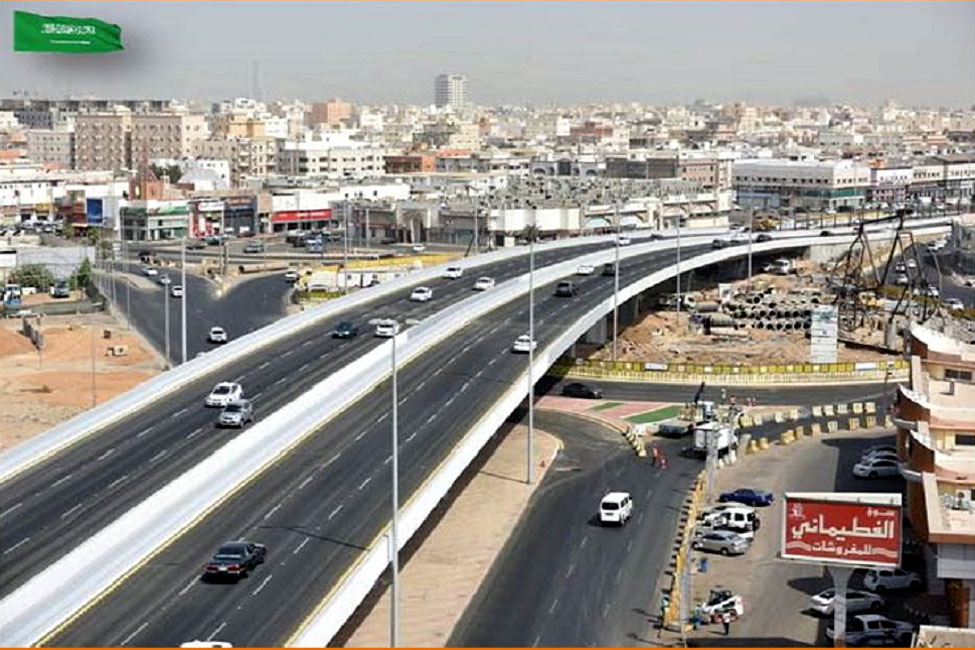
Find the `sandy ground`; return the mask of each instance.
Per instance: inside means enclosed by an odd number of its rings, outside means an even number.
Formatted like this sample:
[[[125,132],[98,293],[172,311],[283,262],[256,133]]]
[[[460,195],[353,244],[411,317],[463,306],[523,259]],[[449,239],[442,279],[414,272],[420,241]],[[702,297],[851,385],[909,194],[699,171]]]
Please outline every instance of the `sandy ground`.
[[[91,407],[93,402],[92,379],[92,356],[95,363],[94,394],[98,404],[108,400],[163,371],[162,362],[136,332],[126,332],[115,319],[106,314],[43,317],[41,329],[45,338],[45,348],[39,353],[20,331],[20,319],[10,319],[0,322],[0,449],[6,449]],[[121,344],[128,349],[124,357],[107,356],[108,348]],[[103,338],[106,330],[111,332],[110,338]]]

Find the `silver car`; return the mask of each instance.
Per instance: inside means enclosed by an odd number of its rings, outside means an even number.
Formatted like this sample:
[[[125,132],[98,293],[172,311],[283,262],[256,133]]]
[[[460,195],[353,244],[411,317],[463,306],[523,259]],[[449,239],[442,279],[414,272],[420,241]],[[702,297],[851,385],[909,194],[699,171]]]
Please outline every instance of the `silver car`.
[[[713,552],[717,552],[723,555],[741,554],[746,552],[750,545],[750,541],[744,537],[732,531],[724,530],[712,530],[707,532],[703,532],[696,534],[692,542],[693,549]]]
[[[247,423],[253,421],[253,407],[250,401],[246,400],[237,400],[227,405],[222,411],[218,419],[218,426],[223,427],[242,427]]]

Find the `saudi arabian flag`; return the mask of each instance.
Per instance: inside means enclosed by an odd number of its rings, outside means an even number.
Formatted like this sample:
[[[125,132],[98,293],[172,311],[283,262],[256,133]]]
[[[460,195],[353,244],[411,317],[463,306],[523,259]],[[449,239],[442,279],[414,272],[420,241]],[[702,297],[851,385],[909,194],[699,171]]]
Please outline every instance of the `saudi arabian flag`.
[[[121,29],[118,25],[107,23],[97,19],[60,16],[46,16],[20,11],[14,11],[14,50],[25,52],[94,53],[122,50]]]

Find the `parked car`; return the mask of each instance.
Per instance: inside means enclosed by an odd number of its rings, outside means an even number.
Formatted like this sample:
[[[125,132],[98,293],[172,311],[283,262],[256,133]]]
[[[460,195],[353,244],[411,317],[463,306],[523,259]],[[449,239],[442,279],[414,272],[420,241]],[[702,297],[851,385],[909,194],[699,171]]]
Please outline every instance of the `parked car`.
[[[750,541],[743,536],[733,531],[717,529],[706,532],[696,533],[692,541],[692,547],[697,550],[716,552],[726,556],[734,554],[744,554],[750,546]]]
[[[557,285],[554,295],[560,297],[575,297],[578,293],[578,289],[574,283],[570,281],[560,281]]]
[[[582,276],[589,276],[595,274],[595,267],[590,264],[582,264],[577,267],[576,274]]]
[[[910,623],[893,620],[881,615],[873,614],[861,614],[849,617],[846,622],[846,645],[851,646],[897,646],[906,647],[910,642],[914,633],[914,626]],[[835,632],[832,621],[827,624],[826,637],[832,641],[835,637]]]
[[[233,648],[232,644],[228,642],[218,641],[205,641],[196,640],[180,644],[180,648]]]
[[[876,594],[864,591],[852,590],[847,590],[846,597],[847,613],[850,614],[868,611],[878,611],[885,605],[883,599]],[[829,588],[811,597],[809,607],[813,611],[826,616],[832,616],[835,605],[835,589]]]
[[[249,242],[244,248],[244,254],[259,254],[265,252],[265,247],[263,243],[259,242]]]
[[[599,510],[599,522],[604,525],[611,524],[625,525],[632,516],[633,504],[630,494],[626,492],[610,492],[603,497],[600,503]]]
[[[590,399],[602,399],[603,395],[603,391],[597,388],[582,383],[575,382],[564,385],[561,392],[563,396]]]
[[[515,341],[512,347],[512,351],[516,353],[527,353],[536,349],[537,347],[537,341],[531,340],[530,336],[526,334],[518,337]]]
[[[728,589],[719,587],[711,590],[707,601],[701,605],[702,614],[707,617],[713,617],[727,612],[739,618],[744,614],[743,598]]]
[[[960,299],[956,298],[949,298],[944,301],[945,306],[949,309],[955,311],[961,311],[965,309],[965,305]]]
[[[750,506],[770,506],[774,500],[774,496],[771,492],[760,490],[746,488],[742,488],[731,492],[723,493],[718,497],[721,503],[732,501]]]
[[[483,291],[491,289],[495,287],[495,281],[493,278],[484,276],[477,279],[472,288],[476,291]]]
[[[171,296],[174,298],[183,298],[184,292],[182,285],[173,285],[171,288]]]
[[[349,321],[341,321],[332,332],[332,338],[349,339],[359,335],[359,331],[358,326]]]
[[[447,279],[460,279],[463,275],[463,268],[459,266],[448,266],[444,272],[443,277]]]
[[[69,284],[64,280],[56,282],[51,291],[52,297],[58,299],[65,298],[69,298],[71,294]]]
[[[867,448],[862,451],[862,458],[879,452],[887,452],[895,454],[897,453],[897,449],[895,445],[881,444],[873,445]]]
[[[855,464],[852,470],[853,475],[858,478],[875,478],[896,476],[899,475],[898,461],[889,459],[875,459],[867,458]]]
[[[412,252],[417,254],[422,253],[426,250],[425,246],[421,244],[416,244],[411,247]]]
[[[376,324],[374,333],[376,337],[387,338],[391,338],[397,335],[401,329],[398,321],[391,319],[381,319]]]
[[[242,427],[253,420],[253,408],[252,403],[248,400],[242,399],[231,403],[225,406],[218,418],[217,426],[224,427]]]
[[[208,335],[208,341],[212,343],[226,343],[228,340],[228,336],[226,330],[219,326],[214,326],[210,328]]]
[[[289,270],[285,272],[284,277],[285,280],[290,283],[296,283],[299,278],[299,273],[295,270]]]
[[[896,451],[884,450],[875,450],[877,451],[866,452],[862,454],[860,462],[864,462],[874,460],[892,460],[896,461],[898,457]]]
[[[243,390],[240,384],[233,382],[221,382],[216,384],[205,400],[206,407],[224,407],[232,402],[243,399]]]
[[[248,572],[255,569],[266,560],[267,550],[264,545],[243,540],[224,543],[204,567],[204,577],[209,579],[220,578],[227,578],[238,579],[247,576]]]
[[[426,302],[431,300],[433,296],[433,293],[431,289],[427,287],[417,287],[411,292],[410,299],[411,301],[420,302]]]
[[[898,568],[892,569],[871,569],[867,571],[863,581],[864,588],[878,593],[890,591],[921,588],[922,580],[919,574]]]

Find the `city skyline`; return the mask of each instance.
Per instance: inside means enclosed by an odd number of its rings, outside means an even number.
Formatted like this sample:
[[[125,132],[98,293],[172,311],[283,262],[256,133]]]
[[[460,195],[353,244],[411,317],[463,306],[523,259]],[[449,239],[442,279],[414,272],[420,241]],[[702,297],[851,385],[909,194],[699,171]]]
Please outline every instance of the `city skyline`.
[[[875,106],[889,99],[905,105],[969,108],[975,103],[975,76],[970,73],[975,56],[974,9],[973,3],[594,3],[275,3],[194,3],[191,13],[183,3],[10,3],[0,15],[0,32],[8,49],[13,11],[96,17],[121,24],[126,50],[106,55],[6,54],[0,90],[4,96],[26,91],[33,96],[173,97],[206,100],[253,95],[255,61],[259,62],[263,98],[317,100],[334,95],[355,103],[431,104],[430,81],[441,72],[467,75],[471,102],[478,105],[623,103],[670,104],[703,100],[788,105],[805,98],[827,98],[832,102]]]

